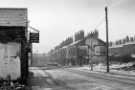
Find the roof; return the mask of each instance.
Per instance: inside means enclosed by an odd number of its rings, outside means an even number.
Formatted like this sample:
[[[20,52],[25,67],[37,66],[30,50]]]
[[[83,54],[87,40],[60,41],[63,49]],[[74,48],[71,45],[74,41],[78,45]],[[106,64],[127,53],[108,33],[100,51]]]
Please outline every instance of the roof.
[[[0,8],[0,26],[26,26],[27,22],[27,8]]]
[[[98,38],[97,40],[99,40],[99,42],[100,42],[105,45],[106,45],[106,42]]]
[[[134,45],[135,43],[135,42],[128,42],[126,43],[117,45],[113,45],[110,47],[108,48],[117,48],[129,45]]]
[[[96,40],[97,40],[104,45],[106,45],[106,42],[102,40],[99,38],[93,38]],[[85,41],[87,39],[93,39],[91,37],[85,37]]]
[[[69,45],[71,46],[75,45],[81,42],[83,40],[79,40],[75,41]]]

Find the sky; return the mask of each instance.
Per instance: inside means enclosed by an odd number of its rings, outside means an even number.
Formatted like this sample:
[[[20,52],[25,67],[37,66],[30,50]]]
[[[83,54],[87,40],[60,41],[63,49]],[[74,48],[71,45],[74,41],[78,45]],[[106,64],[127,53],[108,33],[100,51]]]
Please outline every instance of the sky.
[[[99,38],[103,39],[105,42],[105,13],[104,8],[107,4],[108,8],[109,28],[109,39],[110,41],[114,41],[123,38],[128,35],[130,36],[134,36],[135,34],[135,0],[0,0],[1,1],[0,5],[1,9],[3,7],[23,7],[28,8],[28,18],[30,22],[29,25],[34,27],[39,30],[40,30],[40,43],[36,44],[33,44],[33,51],[37,53],[46,53],[68,37],[74,35],[74,33],[80,30],[84,30],[86,34],[96,29],[99,31]]]

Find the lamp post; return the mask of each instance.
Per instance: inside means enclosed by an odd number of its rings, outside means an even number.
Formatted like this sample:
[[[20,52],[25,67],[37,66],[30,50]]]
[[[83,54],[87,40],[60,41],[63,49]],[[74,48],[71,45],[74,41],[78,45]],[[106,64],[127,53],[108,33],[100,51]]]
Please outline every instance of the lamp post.
[[[91,61],[90,58],[90,47],[91,46],[87,45],[88,49],[88,61],[90,65],[91,71],[93,71],[93,67],[92,60],[92,52],[91,55]]]

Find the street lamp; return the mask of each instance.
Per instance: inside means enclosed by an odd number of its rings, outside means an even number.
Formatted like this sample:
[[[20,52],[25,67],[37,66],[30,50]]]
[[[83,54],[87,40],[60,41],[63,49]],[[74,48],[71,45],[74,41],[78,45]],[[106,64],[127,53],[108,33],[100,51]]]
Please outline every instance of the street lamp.
[[[88,49],[88,60],[90,65],[91,71],[93,71],[93,67],[92,60],[92,52],[91,55],[91,63],[90,60],[90,53],[89,49],[90,51],[90,47],[91,46],[87,45]],[[92,50],[91,49],[91,51],[92,51]]]

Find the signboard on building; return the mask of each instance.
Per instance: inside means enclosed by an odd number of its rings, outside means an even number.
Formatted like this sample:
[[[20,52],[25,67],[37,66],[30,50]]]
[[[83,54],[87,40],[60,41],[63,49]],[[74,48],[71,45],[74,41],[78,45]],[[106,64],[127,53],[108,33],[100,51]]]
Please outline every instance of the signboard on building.
[[[88,50],[88,46],[84,45],[85,46],[79,46],[79,49],[86,50]]]
[[[30,43],[39,43],[39,33],[30,33]]]
[[[106,47],[103,45],[96,45],[94,49],[95,49],[95,55],[98,56],[105,56],[106,54]]]

